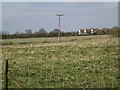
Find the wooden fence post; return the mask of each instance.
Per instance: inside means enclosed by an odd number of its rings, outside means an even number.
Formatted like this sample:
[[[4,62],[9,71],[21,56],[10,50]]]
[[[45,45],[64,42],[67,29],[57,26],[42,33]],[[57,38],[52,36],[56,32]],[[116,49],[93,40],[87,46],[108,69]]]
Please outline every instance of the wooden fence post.
[[[5,80],[4,84],[5,90],[8,90],[8,60],[5,60],[5,75],[4,80]]]

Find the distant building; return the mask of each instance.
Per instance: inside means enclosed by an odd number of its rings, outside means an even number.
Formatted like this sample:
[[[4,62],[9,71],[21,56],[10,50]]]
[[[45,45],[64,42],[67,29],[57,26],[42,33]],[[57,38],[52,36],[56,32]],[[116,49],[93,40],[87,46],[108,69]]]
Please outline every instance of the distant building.
[[[92,30],[90,31],[92,35],[94,33],[94,29],[93,28],[89,30]]]
[[[89,29],[80,29],[79,31],[79,35],[85,35],[89,33],[90,32]]]
[[[79,29],[79,35],[81,35],[81,31]]]
[[[87,32],[85,28],[83,32],[85,34],[87,34]]]
[[[93,28],[89,28],[91,29],[80,29],[79,31],[79,35],[100,35],[105,34],[105,29]]]

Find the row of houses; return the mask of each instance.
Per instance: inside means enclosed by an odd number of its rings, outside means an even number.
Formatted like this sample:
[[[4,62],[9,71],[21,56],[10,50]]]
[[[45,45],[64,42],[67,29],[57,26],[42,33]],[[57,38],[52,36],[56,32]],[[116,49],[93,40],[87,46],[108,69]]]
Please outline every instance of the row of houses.
[[[106,34],[106,29],[93,28],[89,28],[91,29],[80,29],[79,31],[79,35],[99,35]]]

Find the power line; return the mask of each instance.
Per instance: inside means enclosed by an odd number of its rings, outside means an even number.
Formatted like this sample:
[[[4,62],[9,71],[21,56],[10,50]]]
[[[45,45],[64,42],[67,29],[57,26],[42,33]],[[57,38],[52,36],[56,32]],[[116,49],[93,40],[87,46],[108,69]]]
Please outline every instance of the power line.
[[[58,37],[58,41],[60,41],[60,30],[61,32],[60,25],[60,17],[65,15],[63,14],[57,14],[55,15],[59,17],[59,26]]]

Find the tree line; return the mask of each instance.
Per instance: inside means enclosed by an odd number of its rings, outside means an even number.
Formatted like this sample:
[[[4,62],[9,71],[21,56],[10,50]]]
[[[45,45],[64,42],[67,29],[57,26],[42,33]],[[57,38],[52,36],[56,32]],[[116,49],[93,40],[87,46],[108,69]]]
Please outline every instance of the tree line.
[[[78,33],[78,31],[74,31],[68,32],[60,31],[59,29],[55,29],[52,31],[48,32],[43,28],[41,28],[37,31],[36,31],[33,33],[31,29],[27,29],[26,28],[25,33],[16,32],[13,34],[7,33],[9,32],[3,31],[1,34],[0,32],[1,36],[0,34],[1,37],[0,38],[5,39],[20,38],[26,38],[41,37],[58,37],[58,33],[60,32],[60,36],[62,37],[69,36],[80,36]],[[119,31],[118,33],[119,28],[118,27],[114,27],[110,29],[106,28],[108,29],[104,29],[106,30],[106,33],[104,33],[100,34],[100,35],[104,35],[107,34],[105,35],[109,34],[113,36],[120,36]],[[99,35],[99,34],[100,33],[96,33],[93,35]]]

